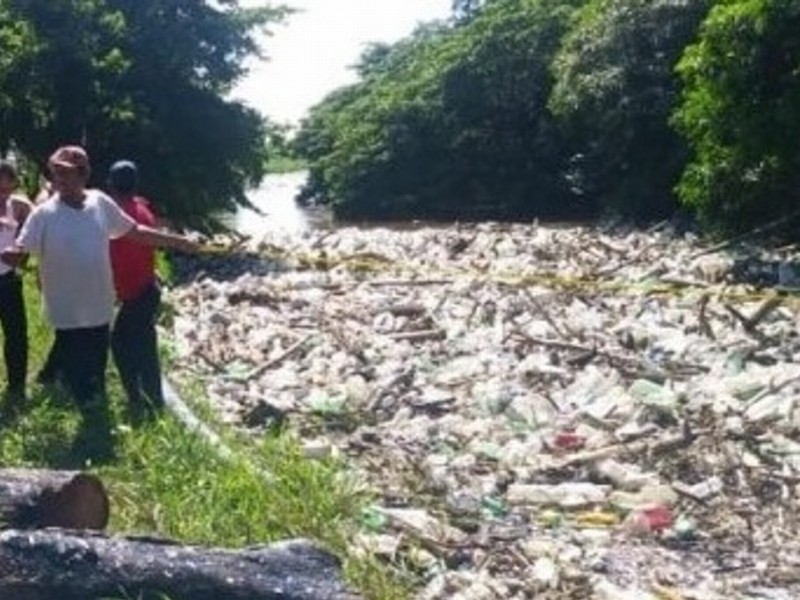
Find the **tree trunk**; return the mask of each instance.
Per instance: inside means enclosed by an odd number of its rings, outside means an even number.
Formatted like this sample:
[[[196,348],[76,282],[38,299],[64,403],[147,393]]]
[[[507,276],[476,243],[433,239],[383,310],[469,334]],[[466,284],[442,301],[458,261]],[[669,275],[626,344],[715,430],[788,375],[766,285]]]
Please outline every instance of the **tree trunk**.
[[[236,551],[210,548],[183,546],[169,541],[147,538],[111,538],[101,534],[79,533],[55,530],[27,532],[10,530],[0,533],[0,597],[18,600],[89,600],[98,598],[121,597],[153,600],[166,597],[172,600],[357,600],[358,596],[348,592],[342,581],[338,559],[307,541],[298,540]]]
[[[57,471],[21,469],[0,469],[0,528],[14,528],[21,529],[54,527],[72,529],[102,530],[107,524],[109,516],[109,501],[102,482],[96,476],[84,473]]]

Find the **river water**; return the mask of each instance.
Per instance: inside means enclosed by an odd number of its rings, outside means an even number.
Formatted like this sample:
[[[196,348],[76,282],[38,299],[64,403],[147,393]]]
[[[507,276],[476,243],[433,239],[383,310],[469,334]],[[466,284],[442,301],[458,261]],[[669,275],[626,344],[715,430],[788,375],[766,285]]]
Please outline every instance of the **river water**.
[[[257,210],[242,208],[225,222],[240,233],[255,239],[259,239],[270,233],[298,233],[314,229],[328,229],[346,225],[368,228],[378,227],[396,230],[405,230],[434,226],[446,226],[451,224],[422,220],[384,221],[364,221],[342,222],[334,220],[330,209],[323,207],[306,207],[298,205],[295,199],[307,178],[307,172],[270,175],[265,178],[260,187],[248,193],[248,198]]]
[[[304,207],[297,204],[295,199],[307,177],[307,173],[302,172],[272,175],[267,176],[259,187],[248,193],[248,198],[257,210],[241,208],[236,213],[226,220],[226,224],[241,233],[254,239],[259,239],[270,233],[299,233],[313,229],[329,229],[345,223],[335,222],[329,209],[322,207]],[[362,221],[346,223],[363,228],[381,227],[396,230],[411,230],[423,227],[446,227],[454,223],[448,222],[421,220],[406,220],[385,222]],[[549,222],[548,227],[570,227],[577,223]]]
[[[305,208],[295,203],[295,198],[307,177],[306,171],[276,175],[270,175],[265,178],[260,187],[248,193],[248,198],[259,212],[249,209],[240,209],[229,222],[240,233],[257,239],[268,233],[275,232],[298,233],[309,229],[330,227],[332,223],[330,212],[323,208]]]

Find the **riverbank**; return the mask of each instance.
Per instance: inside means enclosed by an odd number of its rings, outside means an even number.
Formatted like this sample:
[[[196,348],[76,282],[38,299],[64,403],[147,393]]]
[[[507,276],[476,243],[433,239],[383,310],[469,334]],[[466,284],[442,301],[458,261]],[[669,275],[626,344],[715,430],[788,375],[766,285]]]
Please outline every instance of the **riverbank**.
[[[218,418],[258,440],[277,429],[291,432],[308,458],[342,460],[377,495],[375,504],[360,514],[361,531],[347,541],[353,554],[378,558],[416,578],[419,598],[653,598],[798,597],[800,582],[791,576],[800,560],[795,517],[800,448],[795,400],[800,379],[797,302],[753,287],[752,282],[797,284],[787,252],[739,261],[724,253],[704,253],[697,239],[659,232],[488,225],[405,231],[347,229],[272,234],[237,256],[191,259],[177,268],[183,284],[173,291],[176,371],[205,381]]]
[[[241,438],[215,420],[202,401],[202,387],[185,377],[182,391],[233,451],[233,459],[218,456],[217,450],[169,415],[155,423],[133,429],[125,413],[123,395],[113,367],[109,366],[110,395],[115,420],[116,456],[105,464],[87,464],[85,455],[72,445],[78,429],[77,413],[66,396],[57,389],[31,385],[29,400],[21,413],[13,418],[5,413],[0,416],[0,466],[63,469],[87,469],[99,475],[107,487],[111,502],[110,533],[163,537],[186,543],[238,548],[298,537],[316,539],[343,559],[348,581],[368,598],[407,598],[406,589],[373,561],[348,556],[347,540],[369,497],[342,478],[342,467],[334,460],[308,462],[295,442],[283,436],[263,436],[257,440]],[[30,327],[31,373],[41,365],[50,346],[51,335],[42,317],[38,294],[31,277],[26,277],[26,297]],[[269,472],[275,477],[265,486],[262,473]]]

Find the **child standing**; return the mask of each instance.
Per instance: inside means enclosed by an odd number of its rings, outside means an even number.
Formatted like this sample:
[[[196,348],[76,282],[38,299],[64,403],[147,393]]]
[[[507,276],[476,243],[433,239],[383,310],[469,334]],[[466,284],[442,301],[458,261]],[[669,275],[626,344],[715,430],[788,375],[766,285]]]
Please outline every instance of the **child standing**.
[[[146,244],[167,246],[189,251],[196,249],[194,243],[182,237],[164,233],[136,223],[103,192],[86,187],[90,173],[89,158],[80,146],[63,146],[50,157],[48,164],[56,194],[34,209],[21,231],[15,245],[0,252],[0,257],[7,265],[16,266],[29,253],[37,255],[40,263],[42,289],[47,316],[55,330],[56,344],[61,348],[59,360],[65,382],[82,413],[83,427],[78,441],[89,443],[88,451],[102,457],[110,454],[112,440],[107,402],[105,395],[105,371],[109,346],[109,333],[114,307],[114,293],[109,247],[110,239],[127,238]]]
[[[3,348],[7,379],[6,398],[12,404],[17,404],[24,400],[28,358],[27,320],[23,295],[21,278],[13,267],[0,262],[0,317],[4,338]],[[0,248],[13,244],[21,226],[30,214],[32,207],[27,199],[14,193],[18,182],[17,171],[12,162],[0,161]]]

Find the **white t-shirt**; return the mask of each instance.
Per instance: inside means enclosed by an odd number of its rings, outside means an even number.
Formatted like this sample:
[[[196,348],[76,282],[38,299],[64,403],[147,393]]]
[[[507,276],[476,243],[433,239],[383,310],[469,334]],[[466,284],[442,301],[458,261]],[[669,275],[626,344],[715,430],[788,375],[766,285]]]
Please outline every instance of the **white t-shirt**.
[[[109,252],[109,239],[121,238],[136,225],[109,197],[99,190],[86,190],[86,198],[82,207],[76,208],[61,202],[58,193],[34,209],[22,228],[17,243],[26,251],[39,257],[43,295],[48,318],[56,329],[70,329],[102,326],[111,322],[115,298]]]

